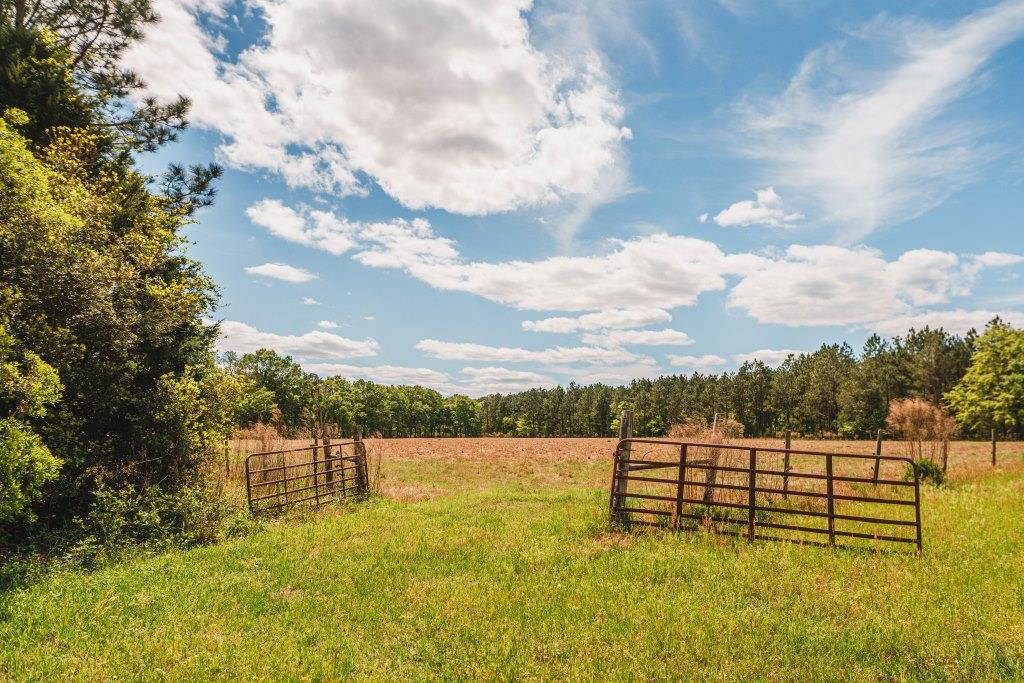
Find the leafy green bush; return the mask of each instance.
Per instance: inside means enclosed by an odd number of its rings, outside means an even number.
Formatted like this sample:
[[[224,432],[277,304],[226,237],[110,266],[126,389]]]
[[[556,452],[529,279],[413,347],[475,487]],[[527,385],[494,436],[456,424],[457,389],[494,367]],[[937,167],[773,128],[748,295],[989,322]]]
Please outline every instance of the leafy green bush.
[[[24,423],[13,418],[0,418],[0,524],[18,521],[34,521],[35,517],[31,504],[40,497],[43,484],[57,477],[62,461],[55,457],[36,434]]]
[[[941,486],[945,481],[945,473],[940,466],[932,460],[927,458],[916,461],[921,483],[930,481],[937,486]],[[913,481],[914,477],[914,466],[908,465],[904,476],[904,480],[909,481]]]
[[[159,550],[176,547],[186,547],[211,543],[220,539],[226,512],[218,499],[211,495],[204,485],[186,487],[172,493],[156,487],[148,487],[140,491],[127,487],[112,489],[101,483],[95,489],[92,503],[86,516],[75,520],[82,535],[71,554],[86,564],[95,564],[108,557],[115,557],[125,549],[146,549]]]

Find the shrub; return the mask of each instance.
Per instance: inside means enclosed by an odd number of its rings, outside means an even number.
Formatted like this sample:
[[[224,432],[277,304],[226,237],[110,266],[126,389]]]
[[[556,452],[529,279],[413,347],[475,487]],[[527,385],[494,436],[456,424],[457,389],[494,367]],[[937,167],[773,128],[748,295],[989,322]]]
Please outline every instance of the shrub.
[[[928,451],[927,456],[933,462],[938,456],[942,444],[956,434],[956,423],[945,408],[919,398],[895,399],[890,404],[887,422],[891,430],[905,439],[908,456],[915,461],[921,461],[926,457],[925,450],[926,443]]]
[[[920,481],[923,482],[931,481],[935,486],[941,486],[945,481],[945,473],[937,463],[930,458],[921,459],[916,462],[918,470]],[[909,481],[913,481],[914,477],[914,466],[908,465],[904,476],[904,480]]]
[[[158,550],[173,547],[186,547],[214,542],[221,537],[223,523],[226,517],[224,508],[216,498],[212,497],[204,485],[189,486],[172,493],[156,487],[148,487],[140,491],[127,487],[112,489],[99,482],[94,491],[93,500],[86,516],[75,520],[82,535],[72,552],[79,560],[93,565],[104,558],[118,555],[120,551],[129,548]]]
[[[30,505],[40,497],[43,485],[57,477],[62,461],[54,456],[44,444],[39,436],[33,432],[22,422],[13,418],[1,418],[0,423],[0,524],[22,521],[32,522],[36,517]]]

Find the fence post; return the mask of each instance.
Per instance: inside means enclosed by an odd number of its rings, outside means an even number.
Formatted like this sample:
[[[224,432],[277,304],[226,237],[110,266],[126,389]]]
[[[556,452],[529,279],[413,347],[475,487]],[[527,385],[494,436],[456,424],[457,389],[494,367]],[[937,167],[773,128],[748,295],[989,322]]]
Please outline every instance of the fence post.
[[[685,485],[687,458],[687,444],[680,445],[680,452],[678,474],[678,480],[676,494],[675,508],[673,520],[673,528],[678,529],[680,525],[680,521],[683,509],[683,500],[685,496]]]
[[[355,429],[354,441],[354,445],[356,456],[356,471],[357,481],[356,483],[357,493],[361,495],[366,493],[368,489],[368,477],[366,459],[366,451],[362,436],[362,428],[358,424]]]
[[[876,434],[875,453],[875,458],[873,472],[873,478],[876,485],[879,478],[882,448],[882,430],[878,429]]]
[[[320,503],[319,497],[318,456],[318,450],[317,446],[318,440],[316,435],[314,435],[313,440],[312,454],[313,474],[313,484],[315,504],[318,507]]]
[[[916,543],[919,555],[923,551],[920,499],[920,481],[918,464],[913,462],[915,498],[915,510],[916,532]]]
[[[246,485],[247,505],[251,515],[253,512],[251,489],[251,483],[250,460],[249,456],[246,456],[244,462],[245,467]]]
[[[997,465],[997,450],[996,431],[995,427],[992,427],[991,432],[991,459],[993,467]]]
[[[619,443],[616,452],[616,471],[613,501],[613,520],[628,527],[630,520],[628,513],[622,512],[617,509],[625,506],[626,500],[625,495],[628,489],[628,480],[624,477],[628,476],[631,445],[627,440],[626,444],[621,441],[632,438],[633,434],[633,411],[623,410],[620,415],[619,434]]]
[[[325,454],[324,463],[324,482],[325,488],[328,494],[333,493],[335,488],[334,485],[334,468],[333,461],[334,461],[332,449],[329,444]],[[339,445],[339,453],[341,449]]]
[[[755,535],[755,511],[756,489],[756,448],[751,448],[749,452],[748,497],[748,542],[753,542]]]
[[[948,449],[949,443],[948,439],[944,439],[942,443],[942,470],[944,473],[947,471],[948,461]]]
[[[785,448],[783,472],[783,495],[784,499],[788,499],[788,488],[790,464],[791,437],[792,433],[788,428],[785,433]]]
[[[831,545],[835,545],[834,492],[833,467],[833,459],[831,454],[826,454],[826,461],[827,499],[829,541]]]

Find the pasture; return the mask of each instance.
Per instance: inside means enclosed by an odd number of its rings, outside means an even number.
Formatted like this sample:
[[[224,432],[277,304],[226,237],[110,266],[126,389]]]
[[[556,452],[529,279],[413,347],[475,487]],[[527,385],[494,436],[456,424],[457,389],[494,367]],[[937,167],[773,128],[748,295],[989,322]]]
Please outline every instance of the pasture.
[[[611,532],[607,521],[612,439],[414,439],[367,441],[381,495],[365,503],[334,505],[268,520],[253,534],[213,546],[139,559],[93,572],[66,572],[0,596],[0,676],[11,680],[206,679],[565,679],[922,679],[1020,679],[1024,671],[1024,470],[1021,447],[1002,443],[998,468],[989,466],[988,443],[952,443],[948,485],[922,487],[925,552],[874,552],[735,540],[703,533]],[[872,452],[873,442],[795,441],[794,447]],[[239,455],[228,453],[224,486],[237,493]]]

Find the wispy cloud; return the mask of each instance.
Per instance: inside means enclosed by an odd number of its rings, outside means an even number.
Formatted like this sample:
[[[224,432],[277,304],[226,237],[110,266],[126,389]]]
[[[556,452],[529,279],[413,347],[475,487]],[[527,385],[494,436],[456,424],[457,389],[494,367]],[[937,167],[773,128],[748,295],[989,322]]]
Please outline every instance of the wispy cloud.
[[[669,355],[669,361],[672,366],[699,371],[703,371],[721,366],[727,363],[726,359],[718,355],[712,354],[698,355]]]
[[[838,226],[840,241],[855,242],[879,227],[915,217],[941,203],[948,195],[974,179],[980,164],[991,156],[983,142],[984,124],[958,116],[953,105],[977,85],[979,73],[996,52],[1024,34],[1024,0],[1007,0],[943,28],[881,16],[848,39],[846,45],[829,45],[809,53],[784,92],[776,97],[746,100],[740,108],[740,127],[746,134],[740,152],[768,163],[771,178],[821,209],[821,218]],[[871,67],[851,58],[850,47],[868,44]]]
[[[642,362],[651,360],[619,348],[583,347],[557,347],[538,350],[532,350],[515,347],[503,347],[461,342],[450,342],[431,339],[418,341],[415,348],[439,359],[502,362],[534,362],[542,364],[568,364],[577,363],[600,364],[612,364]]]
[[[220,323],[220,337],[217,343],[221,349],[244,353],[253,352],[263,347],[303,359],[339,359],[376,356],[379,346],[375,339],[354,340],[318,330],[299,335],[283,335],[262,331],[253,326],[237,321],[228,320]]]
[[[626,345],[667,346],[687,346],[693,344],[694,340],[685,332],[669,329],[660,330],[615,330],[598,333],[590,333],[582,335],[582,341],[586,344],[608,347],[614,347]]]

